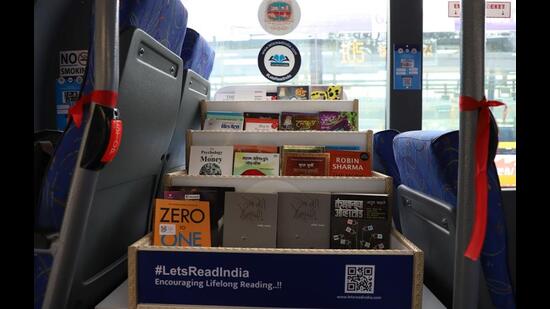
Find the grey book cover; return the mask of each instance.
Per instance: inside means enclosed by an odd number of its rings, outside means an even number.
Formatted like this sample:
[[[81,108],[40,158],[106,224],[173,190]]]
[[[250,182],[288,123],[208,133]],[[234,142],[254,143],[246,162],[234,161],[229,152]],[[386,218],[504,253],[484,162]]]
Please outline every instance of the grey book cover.
[[[277,247],[282,248],[315,248],[326,249],[330,247],[330,211],[331,193],[310,193],[288,192],[280,192],[278,196],[278,210]]]
[[[225,192],[223,245],[225,247],[276,248],[277,226],[277,194],[263,193]]]

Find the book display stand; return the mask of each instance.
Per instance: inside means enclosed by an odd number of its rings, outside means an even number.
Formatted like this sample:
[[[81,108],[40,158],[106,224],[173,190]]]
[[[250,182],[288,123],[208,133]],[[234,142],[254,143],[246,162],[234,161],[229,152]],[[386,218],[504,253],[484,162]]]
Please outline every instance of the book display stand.
[[[391,230],[390,249],[380,250],[352,249],[297,249],[275,248],[195,247],[164,247],[151,245],[151,235],[146,236],[129,247],[129,308],[181,308],[217,306],[224,307],[328,308],[420,308],[422,303],[423,271],[423,252],[397,231]],[[229,176],[189,175],[184,171],[167,174],[165,182],[166,186],[232,186],[236,192],[261,193],[292,192],[335,192],[387,194],[392,195],[392,178],[376,172],[369,177],[303,176]],[[270,132],[203,130],[189,130],[187,134],[187,155],[191,146],[275,145],[359,146],[359,150],[372,154],[372,131],[274,131]],[[358,100],[346,101],[205,101],[201,103],[202,121],[208,111],[252,112],[279,113],[283,112],[358,111]]]

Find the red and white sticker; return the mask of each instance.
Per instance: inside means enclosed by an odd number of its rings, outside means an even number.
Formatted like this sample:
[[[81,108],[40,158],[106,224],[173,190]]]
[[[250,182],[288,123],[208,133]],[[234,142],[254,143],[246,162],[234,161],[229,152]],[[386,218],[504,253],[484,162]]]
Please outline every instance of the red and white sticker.
[[[511,2],[486,2],[486,18],[511,18]],[[461,17],[461,1],[448,1],[448,17]]]
[[[101,162],[108,163],[112,161],[115,157],[118,152],[120,146],[122,135],[123,128],[123,124],[121,120],[111,120],[111,130],[108,145],[104,154],[102,158],[101,157]]]
[[[264,0],[260,5],[258,13],[258,18],[260,23],[264,30],[270,34],[277,35],[284,35],[293,31],[297,26],[300,20],[301,14],[300,8],[296,0]]]

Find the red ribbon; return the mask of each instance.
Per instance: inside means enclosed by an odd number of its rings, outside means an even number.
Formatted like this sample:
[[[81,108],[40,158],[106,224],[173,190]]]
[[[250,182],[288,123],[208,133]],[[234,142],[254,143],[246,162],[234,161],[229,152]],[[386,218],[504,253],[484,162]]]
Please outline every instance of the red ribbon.
[[[83,110],[84,105],[88,104],[92,102],[102,106],[114,108],[117,104],[118,97],[118,93],[116,92],[105,90],[94,90],[89,95],[83,96],[71,107],[69,109],[69,119],[73,120],[77,128],[79,128],[82,122]]]
[[[487,168],[488,154],[489,150],[490,106],[501,106],[506,104],[496,101],[488,101],[484,98],[479,101],[471,97],[465,96],[460,96],[459,101],[460,111],[474,111],[479,109],[475,148],[475,162],[476,166],[475,173],[476,202],[475,206],[474,223],[469,244],[464,255],[474,261],[479,258],[482,248],[486,233],[487,215],[488,189]]]

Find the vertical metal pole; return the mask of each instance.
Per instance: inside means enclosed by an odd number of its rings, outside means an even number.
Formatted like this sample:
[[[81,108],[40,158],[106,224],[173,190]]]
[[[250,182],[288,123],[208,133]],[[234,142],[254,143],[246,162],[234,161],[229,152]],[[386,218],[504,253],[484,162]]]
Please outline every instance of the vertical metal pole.
[[[108,0],[96,0],[95,9],[95,21],[96,27],[94,37],[94,47],[95,65],[94,69],[95,79],[95,89],[102,90],[108,90],[118,92],[119,74],[119,46],[118,1]]]
[[[88,120],[85,127],[67,199],[67,203],[59,238],[57,245],[57,252],[54,252],[54,258],[42,309],[66,308],[70,299],[71,291],[76,272],[75,262],[78,258],[79,247],[82,242],[82,232],[86,227],[87,218],[93,201],[93,197],[100,171],[91,170],[80,168],[85,146],[88,140],[91,120],[96,105],[93,101],[89,107]],[[94,56],[94,90],[108,90],[118,92],[119,74],[119,32],[118,13],[119,9],[118,0],[95,0]]]
[[[477,308],[478,302],[479,281],[480,269],[479,261],[474,262],[464,256],[465,251],[470,240],[473,225],[475,201],[475,178],[475,142],[478,111],[464,112],[460,111],[459,149],[459,165],[457,219],[454,274],[453,308]],[[484,55],[485,33],[484,29],[485,9],[485,0],[462,0],[461,62],[461,95],[472,97],[480,101],[484,94]]]

